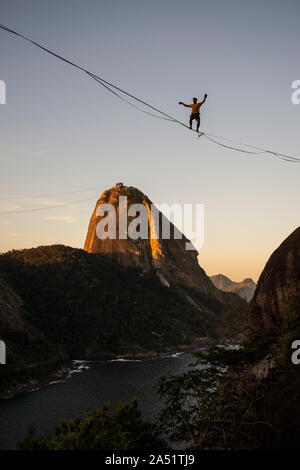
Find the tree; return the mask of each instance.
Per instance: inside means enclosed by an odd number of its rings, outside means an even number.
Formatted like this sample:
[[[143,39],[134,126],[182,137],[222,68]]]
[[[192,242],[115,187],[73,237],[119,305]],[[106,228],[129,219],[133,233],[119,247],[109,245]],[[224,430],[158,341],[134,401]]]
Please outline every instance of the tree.
[[[72,420],[66,420],[52,432],[48,432],[40,437],[36,437],[36,430],[31,426],[27,437],[23,442],[19,443],[19,450],[112,450],[116,451],[133,450],[158,450],[166,447],[165,443],[158,435],[158,430],[154,424],[141,420],[141,414],[137,406],[137,401],[135,398],[130,404],[118,403],[113,411],[109,411],[108,405],[87,414],[85,417]]]
[[[213,449],[253,449],[259,447],[262,436],[265,444],[271,440],[275,432],[266,406],[270,395],[270,387],[267,382],[257,379],[251,370],[251,363],[257,355],[243,349],[236,351],[230,351],[215,349],[209,355],[197,354],[197,359],[193,366],[192,370],[182,375],[161,378],[158,385],[158,390],[166,405],[159,415],[160,428],[172,442],[185,442],[187,447],[194,450]]]

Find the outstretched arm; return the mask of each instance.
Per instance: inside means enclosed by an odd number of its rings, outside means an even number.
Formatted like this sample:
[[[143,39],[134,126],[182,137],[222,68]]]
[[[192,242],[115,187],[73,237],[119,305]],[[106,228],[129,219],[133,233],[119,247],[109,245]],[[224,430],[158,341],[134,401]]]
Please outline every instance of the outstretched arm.
[[[206,95],[205,93],[204,98],[200,103],[201,105],[205,102],[207,98],[207,93]]]
[[[182,105],[186,107],[190,107],[190,106],[182,102],[178,102],[179,105]]]

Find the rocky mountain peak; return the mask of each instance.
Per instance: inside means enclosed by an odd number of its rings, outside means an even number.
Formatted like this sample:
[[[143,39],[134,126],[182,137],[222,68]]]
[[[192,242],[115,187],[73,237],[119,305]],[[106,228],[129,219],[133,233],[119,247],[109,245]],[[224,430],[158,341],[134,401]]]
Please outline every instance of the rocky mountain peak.
[[[151,214],[152,202],[142,191],[132,186],[126,186],[119,181],[115,186],[103,192],[95,207],[91,217],[84,247],[86,251],[93,253],[100,253],[125,266],[132,266],[140,268],[145,272],[155,271],[163,284],[168,286],[178,284],[193,288],[202,293],[212,293],[218,297],[219,293],[198,263],[197,250],[186,250],[186,244],[190,241],[180,232],[181,238],[174,238],[175,228],[172,222],[170,222],[170,239],[165,239],[161,237],[163,220],[167,220],[159,210],[155,226]],[[148,221],[148,234],[147,238],[134,239],[129,236],[125,239],[120,236],[120,201],[122,196],[127,196],[127,210],[128,216],[126,230],[128,236],[130,223],[134,218],[129,211],[134,204],[140,204],[144,206]],[[112,204],[116,212],[116,237],[101,239],[97,227],[103,216],[99,216],[99,207],[104,204]]]

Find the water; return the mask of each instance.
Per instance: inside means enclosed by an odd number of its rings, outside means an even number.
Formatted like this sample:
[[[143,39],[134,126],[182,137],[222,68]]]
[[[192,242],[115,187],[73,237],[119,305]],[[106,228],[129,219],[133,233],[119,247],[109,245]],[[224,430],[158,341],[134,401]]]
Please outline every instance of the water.
[[[161,376],[183,373],[187,371],[189,364],[194,360],[190,354],[184,353],[151,359],[136,361],[119,360],[115,361],[101,361],[89,363],[78,362],[74,363],[74,367],[68,378],[59,382],[54,382],[43,388],[21,394],[7,400],[0,400],[0,449],[15,449],[18,442],[26,438],[28,426],[34,423],[39,433],[52,429],[65,418],[72,418],[82,415],[87,411],[100,407],[106,403],[115,404],[118,400],[129,401],[135,396],[139,396],[139,406],[144,419],[151,420],[156,416],[162,405],[158,395],[152,388]]]

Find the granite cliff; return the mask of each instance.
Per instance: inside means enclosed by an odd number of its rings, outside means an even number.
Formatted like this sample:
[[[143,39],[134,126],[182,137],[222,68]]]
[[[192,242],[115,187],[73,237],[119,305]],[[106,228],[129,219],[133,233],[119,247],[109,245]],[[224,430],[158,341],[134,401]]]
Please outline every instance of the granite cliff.
[[[299,449],[300,435],[300,411],[299,407],[300,393],[300,366],[291,361],[294,350],[292,346],[295,340],[300,340],[300,226],[275,250],[269,259],[259,279],[256,291],[248,309],[243,353],[244,357],[249,354],[246,383],[251,384],[248,388],[260,393],[256,396],[254,406],[257,422],[262,424],[256,435],[259,445],[264,448],[288,449]],[[238,371],[240,377],[244,377],[240,370],[245,370],[245,366],[231,369],[231,374]]]
[[[97,202],[91,218],[84,247],[86,251],[93,253],[99,253],[126,266],[132,266],[140,268],[145,272],[154,271],[164,285],[168,286],[178,284],[195,289],[199,292],[214,295],[221,299],[221,295],[211,282],[197,262],[197,250],[185,250],[185,244],[190,241],[182,234],[182,239],[174,239],[174,226],[170,221],[170,239],[161,238],[163,216],[160,211],[158,225],[155,229],[159,235],[156,239],[153,235],[153,221],[150,214],[152,203],[149,198],[138,189],[133,187],[127,187],[118,182],[114,187],[104,192]],[[147,239],[139,239],[135,240],[131,238],[121,239],[119,222],[120,208],[119,199],[119,198],[126,195],[128,203],[128,211],[133,204],[142,204],[146,209],[149,229]],[[102,218],[97,214],[99,207],[104,204],[112,204],[116,211],[116,239],[107,238],[103,240],[97,236],[97,225]],[[126,231],[128,235],[128,226],[133,217],[129,216]]]
[[[274,252],[269,259],[259,279],[255,294],[251,302],[248,314],[247,325],[248,330],[247,335],[248,340],[254,334],[258,332],[270,336],[280,336],[282,333],[282,328],[287,317],[293,312],[300,316],[300,227],[298,227]]]

